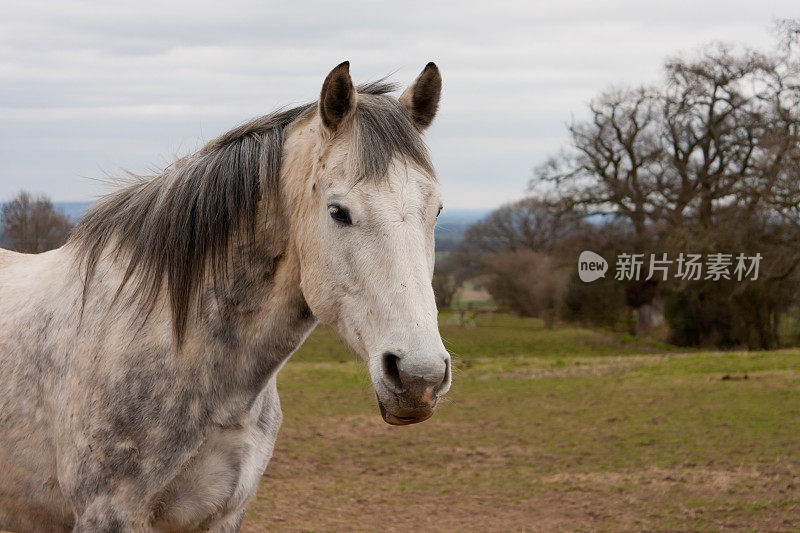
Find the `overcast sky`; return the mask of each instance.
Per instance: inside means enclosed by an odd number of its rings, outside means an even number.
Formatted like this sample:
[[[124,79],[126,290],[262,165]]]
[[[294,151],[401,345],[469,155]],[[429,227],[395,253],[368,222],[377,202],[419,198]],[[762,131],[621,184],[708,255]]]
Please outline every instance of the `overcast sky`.
[[[327,71],[343,60],[350,60],[352,75],[357,83],[390,74],[405,85],[432,59],[442,70],[445,89],[438,119],[426,134],[448,207],[493,207],[521,196],[535,166],[565,142],[565,122],[583,114],[587,101],[608,86],[657,81],[664,58],[718,39],[760,47],[771,46],[773,18],[800,16],[800,4],[795,1],[614,1],[347,2],[145,1],[128,2],[0,1],[0,202],[22,189],[49,194],[54,200],[90,200],[108,189],[100,180],[125,168],[139,173],[160,166],[247,119],[282,106],[315,100]]]

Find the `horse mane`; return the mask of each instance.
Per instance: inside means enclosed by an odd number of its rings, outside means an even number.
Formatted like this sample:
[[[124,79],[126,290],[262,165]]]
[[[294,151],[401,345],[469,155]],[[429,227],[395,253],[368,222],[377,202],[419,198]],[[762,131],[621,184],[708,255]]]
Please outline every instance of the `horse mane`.
[[[164,289],[171,309],[173,331],[179,346],[185,336],[191,310],[199,303],[205,282],[211,280],[216,297],[230,279],[233,250],[255,249],[259,208],[274,214],[278,210],[283,146],[286,128],[296,120],[317,107],[314,102],[254,119],[212,140],[195,153],[177,160],[154,176],[130,176],[130,183],[98,200],[80,220],[70,240],[77,247],[77,256],[83,268],[83,306],[100,260],[107,251],[124,265],[124,275],[116,296],[131,282],[134,297],[141,304],[146,322]],[[396,156],[416,164],[433,176],[433,171],[425,145],[408,115],[394,98],[386,96],[397,88],[383,79],[358,87],[359,97],[353,124],[351,152],[357,179],[379,179],[387,174],[389,166]]]

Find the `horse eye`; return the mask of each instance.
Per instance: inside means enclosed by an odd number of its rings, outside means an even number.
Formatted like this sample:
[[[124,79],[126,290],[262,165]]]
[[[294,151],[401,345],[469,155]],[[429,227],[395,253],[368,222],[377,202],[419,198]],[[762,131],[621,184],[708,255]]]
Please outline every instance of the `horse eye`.
[[[349,225],[353,223],[352,222],[348,210],[340,206],[336,205],[331,205],[327,208],[332,219],[340,223]]]
[[[438,217],[441,213],[443,208],[444,207],[440,205],[438,209],[438,211],[436,216],[438,219]]]

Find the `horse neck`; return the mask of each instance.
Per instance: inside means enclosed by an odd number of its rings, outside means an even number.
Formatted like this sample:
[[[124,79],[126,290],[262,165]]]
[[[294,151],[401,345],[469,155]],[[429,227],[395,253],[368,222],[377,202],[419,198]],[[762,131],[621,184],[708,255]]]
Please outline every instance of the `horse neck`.
[[[301,270],[298,240],[302,238],[303,219],[312,215],[311,184],[319,162],[320,139],[316,116],[304,116],[287,129],[282,160],[278,205],[265,205],[265,211],[258,216],[261,221],[256,248],[236,255],[244,258],[241,264],[236,266],[232,278],[233,282],[224,293],[209,301],[208,310],[215,311],[208,316],[216,316],[216,320],[205,318],[201,310],[198,320],[203,338],[220,334],[232,340],[245,351],[254,348],[258,351],[284,352],[287,357],[317,322],[303,297],[301,286]]]

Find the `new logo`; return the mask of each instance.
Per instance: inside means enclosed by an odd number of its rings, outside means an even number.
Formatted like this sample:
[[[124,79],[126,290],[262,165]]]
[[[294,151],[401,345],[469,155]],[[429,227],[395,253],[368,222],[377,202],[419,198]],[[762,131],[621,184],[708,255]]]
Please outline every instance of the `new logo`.
[[[608,269],[608,264],[604,258],[597,254],[591,251],[582,251],[578,260],[578,272],[580,279],[584,282],[592,282],[604,276]]]

